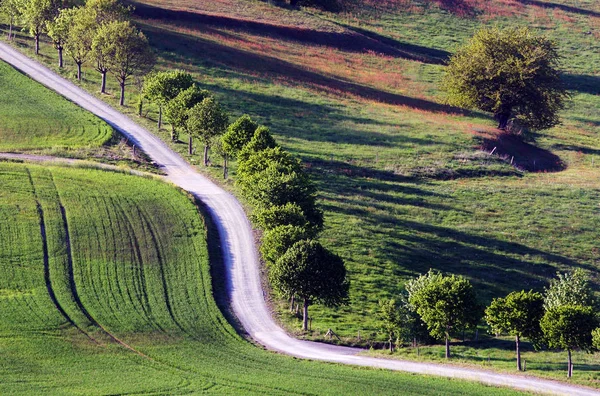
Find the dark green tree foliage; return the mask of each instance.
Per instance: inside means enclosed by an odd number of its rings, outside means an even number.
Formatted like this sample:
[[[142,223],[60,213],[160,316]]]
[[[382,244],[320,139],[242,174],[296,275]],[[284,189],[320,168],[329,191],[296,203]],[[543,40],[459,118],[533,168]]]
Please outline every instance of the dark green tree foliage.
[[[454,275],[446,276],[431,271],[407,283],[407,289],[409,293],[409,302],[427,325],[431,335],[438,339],[445,339],[446,349],[446,358],[450,358],[450,349],[449,342],[452,331],[476,327],[481,317],[481,308],[477,301],[475,293],[471,284],[466,278]]]
[[[271,164],[276,164],[282,173],[302,172],[302,166],[299,160],[280,147],[275,147],[273,148],[266,148],[262,150],[256,151],[239,163],[237,172],[239,177],[242,181],[255,174],[265,171]]]
[[[259,125],[251,119],[249,115],[243,115],[227,128],[227,132],[222,136],[223,147],[224,151],[232,158],[237,158],[238,153],[251,141]]]
[[[568,97],[560,77],[559,63],[560,59],[556,45],[553,41],[533,34],[526,28],[511,28],[502,30],[498,28],[487,28],[479,31],[466,46],[461,49],[450,59],[443,85],[450,103],[462,107],[479,109],[493,114],[498,121],[500,129],[505,129],[509,120],[514,117],[523,126],[537,130],[546,129],[559,124],[559,113]]]
[[[85,7],[94,13],[97,25],[99,26],[103,24],[118,21],[125,21],[130,19],[133,9],[131,6],[126,6],[119,0],[87,0],[85,3]]]
[[[323,215],[316,205],[316,188],[306,173],[302,171],[298,172],[288,172],[288,167],[271,161],[264,170],[247,176],[243,178],[238,179],[242,192],[256,207],[261,208],[268,207],[273,205],[280,206],[290,203],[295,203],[300,207],[311,226],[316,229],[321,229],[323,225]]]
[[[544,338],[550,348],[554,348],[567,350],[568,354],[568,377],[572,377],[572,359],[571,352],[578,349],[590,352],[593,350],[593,338],[592,333],[599,325],[597,317],[592,307],[588,306],[562,305],[549,309],[544,315],[540,323]]]
[[[298,296],[303,300],[303,330],[308,330],[308,307],[314,303],[321,303],[327,306],[333,307],[348,303],[349,282],[346,276],[346,269],[343,261],[340,257],[324,248],[319,242],[308,240],[303,240],[293,245],[270,269],[269,277],[274,288],[285,297]]]
[[[200,103],[205,99],[213,96],[209,91],[200,89],[196,84],[192,84],[190,87],[182,91],[174,98],[167,103],[164,110],[164,114],[171,125],[172,128],[171,137],[173,141],[177,141],[179,137],[179,132],[182,131],[188,132],[187,128],[188,110]],[[191,146],[189,150],[191,153]]]
[[[592,290],[590,286],[588,277],[582,269],[577,269],[573,271],[565,273],[557,273],[557,278],[550,281],[549,287],[545,290],[544,307],[547,311],[559,306],[566,305],[589,306],[595,307],[596,301]]]
[[[290,248],[296,243],[302,240],[311,239],[315,234],[303,227],[292,225],[281,225],[266,231],[263,235],[260,251],[265,262],[269,266],[274,265],[287,251]]]
[[[165,105],[174,98],[181,92],[189,88],[194,84],[193,77],[189,73],[179,70],[172,70],[153,73],[149,75],[145,78],[142,91],[145,98],[152,102],[157,104],[159,108],[158,127],[160,130],[162,123],[162,111]]]
[[[252,138],[242,149],[238,155],[238,161],[240,164],[244,161],[251,155],[260,151],[270,148],[274,148],[278,146],[275,140],[272,136],[268,127],[263,126],[259,126],[256,130]]]
[[[485,319],[492,329],[497,334],[508,334],[515,337],[516,343],[517,366],[518,370],[522,370],[520,350],[520,342],[521,338],[526,337],[535,342],[539,341],[542,336],[540,325],[540,320],[544,314],[543,297],[540,293],[520,291],[521,292],[513,292],[504,298],[495,298],[485,312]]]
[[[228,125],[228,116],[217,101],[213,97],[208,97],[198,104],[191,108],[188,112],[187,128],[190,133],[200,139],[204,145],[204,166],[208,166],[208,151],[212,140],[216,137],[224,133]]]
[[[272,206],[264,208],[257,208],[251,216],[253,222],[260,228],[264,230],[270,230],[283,225],[291,225],[305,228],[309,226],[309,224],[301,208],[295,203],[288,202],[284,205]]]

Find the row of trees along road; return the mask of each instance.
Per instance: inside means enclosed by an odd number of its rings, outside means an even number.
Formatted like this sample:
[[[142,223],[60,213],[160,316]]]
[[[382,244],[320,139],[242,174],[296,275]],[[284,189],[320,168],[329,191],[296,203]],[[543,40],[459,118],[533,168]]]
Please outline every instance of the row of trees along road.
[[[591,352],[600,349],[600,319],[597,313],[598,305],[589,284],[586,274],[579,269],[572,272],[558,275],[542,293],[531,291],[512,292],[504,298],[495,298],[485,310],[478,302],[473,287],[466,278],[454,275],[447,276],[431,271],[406,283],[406,292],[396,300],[380,300],[379,316],[382,330],[388,337],[391,353],[394,349],[394,342],[417,342],[425,340],[430,336],[436,339],[445,339],[446,358],[450,358],[450,340],[453,333],[476,328],[483,315],[492,333],[496,335],[506,334],[515,337],[517,364],[518,370],[522,370],[520,344],[523,338],[528,338],[537,350],[543,347],[566,350],[568,355],[568,378],[572,376],[573,368],[571,351],[576,350]]]
[[[340,257],[323,247],[316,239],[323,227],[323,214],[316,204],[316,188],[298,160],[278,145],[267,127],[258,125],[248,115],[244,115],[228,126],[227,114],[210,92],[199,88],[194,82],[191,75],[183,71],[176,70],[151,73],[145,79],[142,91],[142,97],[158,106],[158,128],[162,127],[163,115],[170,124],[172,141],[178,141],[180,131],[189,135],[189,154],[193,154],[192,137],[200,139],[204,145],[204,166],[208,165],[208,153],[211,146],[223,159],[223,177],[227,177],[229,159],[237,160],[237,183],[243,195],[253,207],[252,219],[255,225],[264,231],[261,252],[268,269],[270,282],[274,289],[284,297],[290,299],[293,307],[297,297],[303,302],[303,331],[308,329],[308,307],[314,303],[322,303],[328,306],[336,306],[347,303],[349,286],[344,262]]]
[[[58,53],[58,67],[64,67],[63,51],[67,53],[73,60],[77,67],[77,79],[82,80],[82,66],[87,62],[92,62],[95,68],[101,75],[101,92],[106,94],[106,73],[112,73],[116,78],[120,87],[120,105],[124,105],[125,95],[125,88],[132,76],[146,74],[154,65],[155,57],[144,34],[130,22],[132,9],[121,4],[119,0],[88,0],[81,6],[78,1],[58,0],[0,0],[0,10],[10,20],[8,38],[13,39],[13,24],[18,24],[27,29],[35,41],[35,54],[39,54],[40,37],[44,33],[48,35]]]

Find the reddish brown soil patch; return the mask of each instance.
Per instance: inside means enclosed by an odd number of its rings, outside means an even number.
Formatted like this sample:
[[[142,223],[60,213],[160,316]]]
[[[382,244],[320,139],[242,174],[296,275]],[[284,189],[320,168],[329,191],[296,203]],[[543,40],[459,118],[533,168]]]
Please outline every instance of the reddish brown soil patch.
[[[555,154],[547,150],[535,146],[524,141],[522,137],[501,131],[482,131],[474,131],[477,137],[481,142],[480,149],[498,156],[509,162],[516,168],[523,171],[536,172],[558,172],[566,169],[565,163]]]

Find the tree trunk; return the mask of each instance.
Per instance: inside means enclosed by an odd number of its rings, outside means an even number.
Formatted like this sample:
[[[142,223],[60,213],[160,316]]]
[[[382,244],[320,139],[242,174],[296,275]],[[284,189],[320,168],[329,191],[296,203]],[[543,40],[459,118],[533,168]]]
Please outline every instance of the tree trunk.
[[[125,82],[120,82],[120,100],[119,102],[120,106],[124,106],[125,94]]]
[[[81,62],[77,62],[77,77],[78,81],[81,81],[82,71],[81,72],[82,67],[82,63]]]
[[[303,331],[307,331],[308,329],[308,314],[309,300],[306,298],[304,298],[303,311],[303,324],[302,329]]]
[[[295,297],[296,296],[292,295],[290,301],[290,312],[293,313],[294,311]]]
[[[203,163],[204,161],[204,166],[208,166],[208,151],[209,147],[206,143],[204,146],[204,156]]]
[[[35,37],[35,55],[39,55],[39,42],[40,34],[37,34],[33,37]]]
[[[63,68],[64,64],[63,59],[63,49],[64,48],[60,47],[58,49],[58,64],[59,68]]]
[[[497,114],[498,124],[498,129],[502,130],[506,130],[507,125],[510,118],[510,112],[505,112]]]
[[[9,28],[8,39],[11,40],[13,36],[13,30],[14,16],[11,15],[9,26]]]
[[[189,135],[188,146],[188,154],[191,155],[193,154],[192,137],[193,136]]]
[[[102,78],[101,79],[101,93],[104,94],[106,93],[106,76],[107,72],[105,68],[101,73]]]
[[[228,175],[228,160],[227,155],[226,153],[223,157],[223,175],[224,179],[227,179]]]
[[[159,105],[159,110],[157,126],[158,126],[158,130],[160,130],[162,126],[162,107],[163,106]]]
[[[393,353],[394,351],[393,337],[390,334],[389,341],[389,345],[390,345],[389,349],[390,353]]]
[[[517,334],[516,339],[516,347],[517,365],[518,371],[522,371],[521,357],[520,352],[520,338]]]
[[[141,93],[139,97],[138,108],[138,116],[141,117],[143,116],[143,97]]]
[[[450,358],[450,350],[449,335],[450,334],[446,333],[445,342],[445,358],[448,359]]]
[[[573,368],[572,361],[572,357],[571,350],[569,349],[567,349],[568,353],[568,378],[571,378],[572,376]]]
[[[175,128],[172,124],[171,127],[171,139],[174,143],[177,139],[177,136]]]

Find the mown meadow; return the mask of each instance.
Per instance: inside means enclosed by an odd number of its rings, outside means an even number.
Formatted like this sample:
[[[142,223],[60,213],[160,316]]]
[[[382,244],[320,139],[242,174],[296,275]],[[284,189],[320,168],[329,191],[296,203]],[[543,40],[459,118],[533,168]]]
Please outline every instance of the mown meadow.
[[[206,224],[190,197],[162,181],[122,173],[67,167],[50,167],[0,162],[0,355],[0,394],[173,394],[196,393],[245,394],[446,394],[515,394],[511,391],[456,381],[297,360],[264,351],[241,339],[219,311],[213,299]]]
[[[268,126],[286,149],[299,156],[316,179],[326,218],[324,242],[346,260],[352,282],[350,306],[335,310],[314,306],[311,337],[320,338],[330,327],[346,342],[368,345],[382,339],[375,316],[378,299],[396,296],[406,280],[431,268],[468,276],[474,283],[483,303],[521,288],[541,290],[557,270],[584,267],[598,287],[599,164],[600,160],[598,79],[600,6],[591,0],[523,1],[355,1],[356,6],[336,15],[312,9],[297,11],[253,0],[204,2],[143,0],[134,2],[137,20],[158,53],[158,69],[180,68],[193,73],[202,87],[214,91],[234,117],[246,113]],[[564,57],[564,79],[573,95],[560,127],[532,135],[524,142],[500,142],[490,116],[446,106],[438,85],[444,70],[443,61],[481,26],[527,26],[556,40]],[[286,313],[287,304],[275,302],[282,320],[293,332],[300,326],[295,316]],[[83,86],[96,93],[100,77],[90,68],[85,70]],[[148,119],[138,119],[150,128],[155,128],[156,108],[146,105],[144,112]],[[539,363],[564,361],[562,354],[536,355]],[[136,114],[134,86],[130,87],[126,112]],[[582,381],[598,382],[597,370],[592,365],[590,371],[581,375]],[[42,60],[55,63],[54,49],[44,46]],[[30,52],[31,41],[21,36],[16,43]],[[173,147],[185,155],[186,135]],[[491,356],[491,363],[503,361],[502,353]],[[510,343],[498,343],[504,351],[512,349]],[[218,178],[218,165],[207,170]],[[168,127],[158,134],[168,141]],[[73,76],[72,64],[62,74]],[[110,103],[116,103],[116,96],[104,96]],[[550,160],[556,167],[538,166]],[[188,158],[194,163],[201,161],[198,155]],[[513,156],[520,171],[509,164]],[[488,154],[495,148],[502,156]],[[562,376],[563,366],[554,375]],[[117,92],[114,82],[109,91]]]

